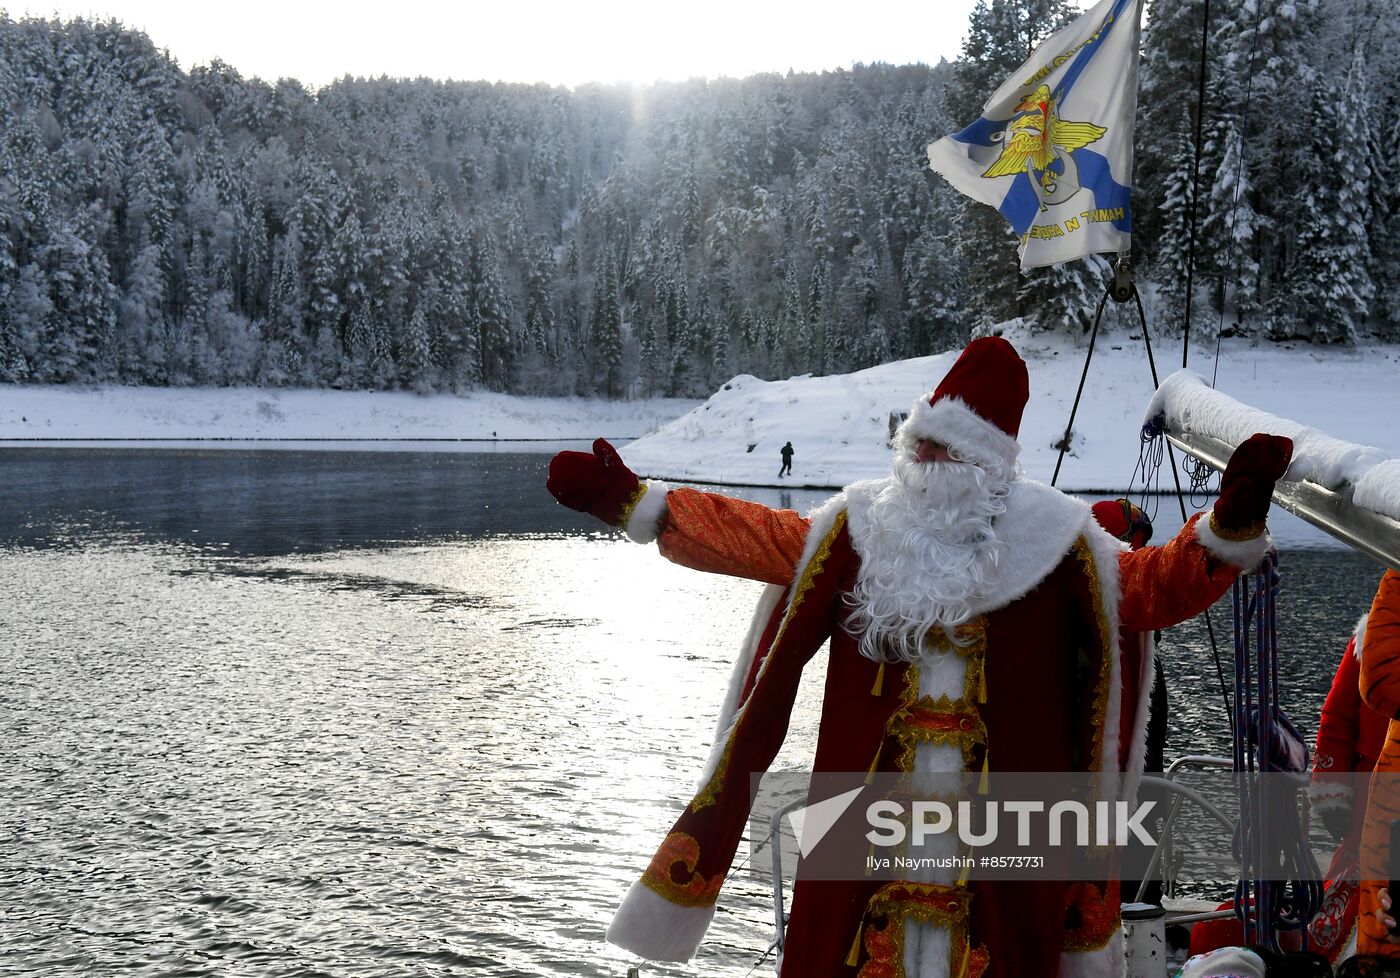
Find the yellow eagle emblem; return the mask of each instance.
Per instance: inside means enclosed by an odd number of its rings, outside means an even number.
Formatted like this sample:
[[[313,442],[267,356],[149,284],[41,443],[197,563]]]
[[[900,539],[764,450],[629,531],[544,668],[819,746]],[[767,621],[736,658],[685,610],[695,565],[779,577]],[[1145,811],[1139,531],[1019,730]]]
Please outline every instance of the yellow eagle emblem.
[[[1003,138],[1004,144],[1000,155],[981,176],[992,178],[1026,172],[1034,179],[1040,173],[1039,182],[1047,188],[1057,177],[1048,168],[1055,158],[1067,159],[1069,153],[1097,140],[1106,133],[1107,129],[1088,122],[1068,122],[1060,119],[1048,86],[1042,85],[1015,106],[1014,112],[1021,113],[1008,124]]]

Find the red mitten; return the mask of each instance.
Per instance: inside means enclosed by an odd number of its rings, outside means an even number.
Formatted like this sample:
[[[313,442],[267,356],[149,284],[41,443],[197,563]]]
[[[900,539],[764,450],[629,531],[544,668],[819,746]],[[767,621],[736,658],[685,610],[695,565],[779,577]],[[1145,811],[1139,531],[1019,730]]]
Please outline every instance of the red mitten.
[[[592,453],[569,451],[560,452],[551,460],[546,487],[558,502],[572,509],[590,514],[612,527],[622,526],[629,511],[635,505],[640,494],[639,480],[623,461],[610,443],[601,438],[594,441]]]
[[[1275,483],[1286,473],[1291,457],[1294,443],[1287,437],[1256,433],[1238,447],[1229,460],[1222,478],[1220,495],[1214,506],[1211,527],[1218,535],[1227,540],[1251,539],[1262,533]]]

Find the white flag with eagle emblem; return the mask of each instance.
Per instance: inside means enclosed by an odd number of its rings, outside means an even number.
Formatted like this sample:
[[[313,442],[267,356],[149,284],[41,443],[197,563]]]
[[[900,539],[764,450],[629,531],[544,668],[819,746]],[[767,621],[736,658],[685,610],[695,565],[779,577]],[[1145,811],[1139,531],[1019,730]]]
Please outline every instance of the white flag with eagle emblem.
[[[1040,45],[1025,64],[985,103],[981,117],[961,131],[944,137],[928,147],[929,165],[963,194],[998,208],[1020,236],[1021,269],[1052,265],[1097,252],[1129,252],[1131,225],[1132,150],[1142,0],[1103,0]]]

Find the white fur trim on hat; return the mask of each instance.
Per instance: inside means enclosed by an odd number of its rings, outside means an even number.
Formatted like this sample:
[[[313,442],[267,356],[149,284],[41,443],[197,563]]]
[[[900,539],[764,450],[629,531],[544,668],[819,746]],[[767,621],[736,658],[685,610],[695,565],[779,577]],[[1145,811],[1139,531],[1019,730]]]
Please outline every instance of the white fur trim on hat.
[[[928,395],[915,403],[908,418],[896,433],[897,444],[907,449],[922,438],[938,441],[960,453],[965,460],[1014,464],[1022,447],[1016,439],[977,414],[961,398],[945,397],[930,405]]]
[[[606,932],[606,940],[648,960],[683,962],[691,959],[698,948],[715,913],[715,906],[701,907],[686,907],[666,900],[639,880],[633,883]]]
[[[1266,978],[1266,965],[1261,957],[1248,949],[1241,947],[1225,947],[1205,954],[1197,955],[1187,960],[1178,978]]]
[[[666,483],[649,479],[645,484],[645,492],[633,510],[624,528],[626,535],[635,542],[645,544],[654,541],[659,534],[661,519],[666,510],[666,498],[669,488]]]
[[[1266,530],[1252,538],[1244,540],[1227,540],[1217,534],[1210,526],[1210,515],[1204,515],[1194,523],[1197,541],[1203,546],[1216,558],[1226,564],[1248,570],[1254,569],[1273,545],[1272,538]]]

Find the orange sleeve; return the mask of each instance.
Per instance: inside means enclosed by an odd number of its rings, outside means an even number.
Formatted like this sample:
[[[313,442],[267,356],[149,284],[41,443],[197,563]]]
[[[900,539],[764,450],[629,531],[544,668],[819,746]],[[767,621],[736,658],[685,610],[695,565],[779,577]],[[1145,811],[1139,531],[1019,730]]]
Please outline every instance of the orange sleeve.
[[[662,555],[675,562],[694,569],[782,585],[791,583],[805,546],[810,522],[792,510],[774,510],[759,504],[682,487],[667,493],[667,513],[657,542]]]
[[[1390,568],[1382,578],[1367,620],[1362,645],[1360,688],[1363,699],[1367,705],[1385,715],[1394,718],[1400,713],[1400,572]]]
[[[1206,610],[1229,589],[1239,572],[1238,568],[1215,559],[1197,540],[1194,527],[1203,514],[1196,514],[1173,539],[1161,546],[1123,552],[1119,557],[1121,593],[1120,625],[1135,631],[1151,631],[1176,625]]]

